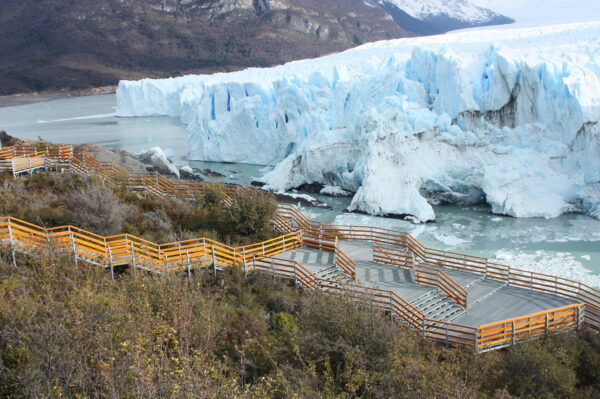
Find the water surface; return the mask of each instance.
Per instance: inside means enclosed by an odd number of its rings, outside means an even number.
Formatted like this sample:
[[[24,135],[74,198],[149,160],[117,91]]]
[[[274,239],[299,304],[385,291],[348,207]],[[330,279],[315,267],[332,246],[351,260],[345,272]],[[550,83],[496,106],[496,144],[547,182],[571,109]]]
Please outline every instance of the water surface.
[[[566,215],[552,219],[533,218],[519,219],[491,214],[488,208],[480,207],[442,206],[435,207],[437,222],[418,226],[405,221],[342,212],[349,205],[350,198],[334,198],[315,195],[333,208],[328,210],[312,208],[303,209],[313,218],[328,223],[379,226],[397,230],[408,231],[428,246],[492,258],[516,267],[572,278],[600,287],[600,221],[583,215]],[[19,106],[0,108],[0,130],[7,130],[11,135],[34,140],[40,137],[56,143],[75,144],[88,143],[135,152],[155,146],[173,149],[175,162],[180,166],[186,164],[186,129],[177,118],[161,117],[119,118],[115,116],[116,99],[114,95],[71,98]],[[225,176],[219,180],[246,185],[264,172],[265,166],[191,161],[188,164],[197,169],[211,169],[221,173]]]

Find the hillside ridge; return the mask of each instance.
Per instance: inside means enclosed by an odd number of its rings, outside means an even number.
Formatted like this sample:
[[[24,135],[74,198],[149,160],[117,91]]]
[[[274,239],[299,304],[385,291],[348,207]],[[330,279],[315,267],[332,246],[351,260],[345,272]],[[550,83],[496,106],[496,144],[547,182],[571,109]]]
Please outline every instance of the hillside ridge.
[[[312,58],[378,40],[437,33],[456,28],[441,20],[431,21],[416,19],[402,13],[392,2],[353,0],[338,0],[334,3],[311,0],[133,0],[125,2],[106,0],[72,2],[67,0],[4,0],[0,7],[0,95],[27,92],[40,92],[81,89],[114,85],[121,79],[176,76],[192,73],[208,73],[233,71],[252,66],[269,66],[304,58]]]

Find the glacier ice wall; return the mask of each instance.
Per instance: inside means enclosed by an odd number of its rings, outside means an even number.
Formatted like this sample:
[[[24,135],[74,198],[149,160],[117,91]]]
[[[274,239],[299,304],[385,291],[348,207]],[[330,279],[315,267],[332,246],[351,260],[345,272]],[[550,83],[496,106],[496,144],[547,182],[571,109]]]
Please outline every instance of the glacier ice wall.
[[[566,212],[584,212],[600,219],[600,22],[527,29],[472,31],[423,38],[403,39],[374,43],[318,59],[299,61],[272,68],[246,70],[227,74],[189,76],[171,79],[120,82],[117,93],[119,116],[166,115],[179,116],[186,125],[190,159],[275,165],[274,169],[261,178],[271,190],[285,190],[306,183],[317,182],[355,192],[350,209],[377,215],[410,215],[420,222],[435,219],[432,204],[443,202],[465,204],[486,201],[494,212],[519,217],[554,217]]]

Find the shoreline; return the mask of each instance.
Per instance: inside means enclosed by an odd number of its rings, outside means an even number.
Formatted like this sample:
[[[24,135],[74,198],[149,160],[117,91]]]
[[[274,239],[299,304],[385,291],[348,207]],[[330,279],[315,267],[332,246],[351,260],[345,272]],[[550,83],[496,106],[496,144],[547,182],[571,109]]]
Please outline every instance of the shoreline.
[[[112,94],[116,93],[117,85],[111,86],[104,86],[85,89],[57,91],[53,91],[25,93],[20,93],[0,96],[0,108],[18,106],[52,101],[61,99],[79,97]]]

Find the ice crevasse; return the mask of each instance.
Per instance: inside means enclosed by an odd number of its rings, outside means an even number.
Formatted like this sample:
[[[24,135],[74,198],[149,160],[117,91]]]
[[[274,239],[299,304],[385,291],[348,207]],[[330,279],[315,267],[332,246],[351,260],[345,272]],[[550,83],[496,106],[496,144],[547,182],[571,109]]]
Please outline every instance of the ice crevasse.
[[[445,203],[469,204],[487,202],[494,212],[519,217],[554,217],[567,212],[582,212],[600,219],[600,22],[523,29],[470,31],[436,36],[376,42],[317,59],[298,61],[271,68],[254,68],[232,73],[186,76],[178,78],[120,82],[117,92],[118,116],[170,115],[179,117],[187,126],[189,159],[274,165],[274,169],[261,177],[269,189],[286,190],[309,182],[333,186],[355,193],[349,209],[376,215],[406,215],[420,222],[435,220],[432,204]]]

